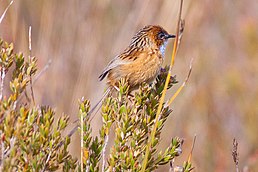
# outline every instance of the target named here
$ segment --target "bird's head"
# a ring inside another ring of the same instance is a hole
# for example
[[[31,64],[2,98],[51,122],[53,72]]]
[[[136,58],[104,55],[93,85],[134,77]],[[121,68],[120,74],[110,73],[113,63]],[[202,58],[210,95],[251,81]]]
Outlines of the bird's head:
[[[164,56],[166,45],[169,38],[175,38],[175,35],[173,35],[169,34],[166,30],[165,31],[162,27],[154,25],[148,25],[138,31],[133,38],[131,42],[131,45],[138,47],[157,48],[159,49],[163,56]]]

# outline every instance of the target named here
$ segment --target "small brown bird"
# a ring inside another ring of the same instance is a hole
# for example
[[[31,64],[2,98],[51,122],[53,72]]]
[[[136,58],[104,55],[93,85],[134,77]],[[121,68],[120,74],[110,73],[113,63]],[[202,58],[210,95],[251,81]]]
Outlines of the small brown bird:
[[[100,81],[104,79],[107,75],[107,84],[111,87],[115,87],[117,90],[117,84],[119,80],[123,78],[127,81],[129,85],[131,90],[138,88],[139,84],[144,82],[148,83],[152,83],[156,77],[159,73],[163,60],[168,39],[176,37],[175,35],[171,35],[165,30],[161,26],[148,25],[143,28],[136,33],[132,40],[130,44],[121,54],[117,56],[112,60],[109,63],[102,73],[99,77]]]
[[[148,25],[150,26],[146,26],[137,32],[133,38],[130,44],[122,53],[111,60],[107,66],[99,77],[100,81],[104,79],[107,75],[107,80],[108,88],[100,100],[88,113],[89,116],[102,101],[113,88],[118,89],[118,83],[120,79],[124,78],[128,83],[131,91],[138,88],[140,84],[144,82],[149,83],[153,82],[160,71],[163,60],[168,39],[171,38],[175,38],[175,35],[171,35],[165,30],[159,26]],[[72,129],[68,135],[70,138],[77,130],[79,126],[78,125]]]

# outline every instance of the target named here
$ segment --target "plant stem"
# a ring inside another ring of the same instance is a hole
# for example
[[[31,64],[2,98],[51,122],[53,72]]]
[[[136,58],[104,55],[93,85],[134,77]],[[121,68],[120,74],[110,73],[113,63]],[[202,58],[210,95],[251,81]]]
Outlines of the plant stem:
[[[106,163],[105,157],[105,153],[107,145],[109,139],[109,135],[106,135],[104,140],[104,144],[102,152],[102,172],[106,171],[105,170],[105,161]]]
[[[148,145],[146,146],[145,157],[144,155],[143,165],[141,169],[141,172],[145,172],[147,167],[149,154],[150,150],[155,139],[155,136],[158,125],[158,121],[160,117],[161,112],[165,97],[167,88],[168,88],[168,84],[170,79],[172,68],[174,64],[174,60],[176,55],[178,45],[179,35],[179,31],[181,19],[181,15],[182,11],[183,0],[181,0],[179,13],[178,20],[176,38],[176,40],[175,40],[173,49],[171,63],[169,69],[169,70],[164,87],[161,98],[160,99],[155,120],[154,128],[152,129],[150,138],[149,139]]]
[[[83,161],[84,157],[83,144],[83,115],[81,115],[81,122],[80,120],[81,126],[81,171],[83,172],[83,163],[84,165]]]
[[[0,71],[1,75],[1,79],[0,92],[0,100],[2,100],[3,96],[3,91],[4,83],[5,73],[5,69],[6,68],[2,67],[2,71]]]

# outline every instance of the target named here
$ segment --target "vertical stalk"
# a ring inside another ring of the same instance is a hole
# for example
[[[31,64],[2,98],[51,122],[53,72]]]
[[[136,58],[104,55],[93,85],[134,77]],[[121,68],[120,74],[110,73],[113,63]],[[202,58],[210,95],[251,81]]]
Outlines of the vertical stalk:
[[[81,128],[81,171],[83,172],[83,166],[84,162],[83,164],[84,160],[83,162],[84,157],[84,153],[83,149],[84,151],[83,146],[83,122],[84,124],[83,119],[83,115],[81,115],[81,122],[80,120]]]
[[[0,72],[1,76],[1,80],[0,91],[0,99],[1,101],[3,97],[3,93],[4,81],[5,75],[5,71],[4,64],[1,69],[3,70],[1,71]]]
[[[32,51],[31,44],[31,25],[29,28],[29,63],[31,63],[31,49]],[[32,77],[30,72],[29,76],[30,74],[30,86],[32,101],[33,101],[33,105],[35,106],[35,102],[33,89],[32,84]]]
[[[151,132],[151,135],[149,139],[148,143],[146,147],[145,156],[143,161],[143,165],[141,169],[141,172],[145,172],[147,167],[149,154],[150,150],[155,139],[155,136],[158,125],[158,120],[159,120],[162,108],[164,102],[167,89],[171,74],[172,68],[174,64],[174,60],[177,52],[178,43],[179,39],[179,34],[181,19],[182,10],[183,0],[181,0],[179,13],[177,27],[176,38],[174,44],[171,60],[171,64],[170,65],[169,70],[164,87],[161,98],[160,97],[159,105],[157,111],[156,117],[154,123],[155,121],[154,127]]]

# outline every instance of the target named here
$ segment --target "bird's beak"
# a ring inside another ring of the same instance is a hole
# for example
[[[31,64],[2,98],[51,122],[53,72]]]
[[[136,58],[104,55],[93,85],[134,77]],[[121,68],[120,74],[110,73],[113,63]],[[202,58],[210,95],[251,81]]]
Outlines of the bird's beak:
[[[166,37],[166,39],[173,38],[177,37],[174,35],[167,34]]]

